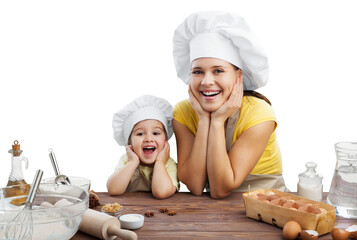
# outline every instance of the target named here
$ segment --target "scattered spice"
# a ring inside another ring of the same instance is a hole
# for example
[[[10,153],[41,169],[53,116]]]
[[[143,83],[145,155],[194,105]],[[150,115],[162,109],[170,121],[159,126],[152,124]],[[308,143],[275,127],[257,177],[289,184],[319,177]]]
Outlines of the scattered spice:
[[[160,208],[159,211],[160,213],[164,213],[170,216],[172,216],[176,215],[176,212],[174,211],[172,211],[167,208]],[[154,216],[154,211],[147,211],[145,214],[145,216],[149,218]]]
[[[169,210],[166,208],[161,208],[158,210],[162,213],[167,213]]]
[[[176,212],[175,211],[169,211],[166,213],[170,216],[172,216],[176,215]]]
[[[147,211],[145,214],[145,216],[149,218],[154,216],[154,212],[152,211]]]

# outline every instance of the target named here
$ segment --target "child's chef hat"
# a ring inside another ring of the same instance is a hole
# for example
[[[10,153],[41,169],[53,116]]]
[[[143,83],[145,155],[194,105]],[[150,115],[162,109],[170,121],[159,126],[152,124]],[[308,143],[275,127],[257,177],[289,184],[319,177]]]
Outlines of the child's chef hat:
[[[178,77],[182,79],[187,85],[189,83],[191,68],[191,62],[197,58],[206,57],[218,58],[226,61],[240,68],[243,72],[244,90],[254,90],[265,85],[268,80],[268,74],[269,66],[267,57],[256,38],[243,18],[226,12],[209,11],[195,13],[186,18],[184,22],[176,29],[173,39],[173,55]]]
[[[138,122],[151,119],[160,121],[164,125],[167,136],[169,140],[173,133],[172,124],[172,107],[168,101],[164,99],[149,95],[145,95],[138,98],[124,107],[123,109],[114,114],[112,126],[114,131],[114,137],[118,144],[124,146],[128,144],[130,135],[134,127]]]

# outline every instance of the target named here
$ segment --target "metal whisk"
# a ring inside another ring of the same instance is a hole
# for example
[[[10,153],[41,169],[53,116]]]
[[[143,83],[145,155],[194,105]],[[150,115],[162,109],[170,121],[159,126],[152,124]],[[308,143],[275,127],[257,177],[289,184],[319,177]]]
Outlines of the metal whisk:
[[[11,222],[13,224],[9,224],[6,229],[5,236],[7,239],[22,240],[31,240],[33,232],[32,209],[32,205],[36,195],[37,190],[43,175],[43,170],[37,170],[32,184],[27,197],[25,205],[23,209]]]

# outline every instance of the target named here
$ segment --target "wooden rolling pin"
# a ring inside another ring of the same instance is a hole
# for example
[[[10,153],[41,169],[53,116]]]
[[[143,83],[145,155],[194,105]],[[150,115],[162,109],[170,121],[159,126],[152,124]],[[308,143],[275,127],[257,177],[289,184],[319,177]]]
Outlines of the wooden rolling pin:
[[[79,230],[95,237],[106,240],[114,240],[117,236],[124,240],[136,240],[137,236],[135,232],[129,230],[125,230],[120,228],[120,223],[118,219],[112,216],[107,215],[107,214],[90,209],[87,209],[84,214]]]

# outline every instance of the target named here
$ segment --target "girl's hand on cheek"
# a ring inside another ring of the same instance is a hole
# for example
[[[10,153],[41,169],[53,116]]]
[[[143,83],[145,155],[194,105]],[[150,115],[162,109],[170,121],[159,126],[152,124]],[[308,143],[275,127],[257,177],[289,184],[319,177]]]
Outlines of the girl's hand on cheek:
[[[199,119],[208,118],[210,118],[210,112],[205,111],[202,107],[197,99],[194,95],[191,88],[191,85],[189,85],[188,93],[189,95],[189,100],[190,104],[194,110],[197,115]]]
[[[166,141],[164,146],[163,148],[158,154],[156,158],[156,162],[161,162],[165,164],[168,160],[170,156],[170,146],[168,142]]]
[[[138,164],[140,163],[139,157],[136,154],[133,150],[133,149],[132,145],[127,145],[126,148],[126,153],[128,157],[129,162],[132,161]]]
[[[234,84],[233,87],[230,97],[227,100],[219,109],[211,114],[212,119],[220,121],[224,121],[223,122],[239,109],[241,106],[243,95],[243,83],[242,78],[238,78]]]

